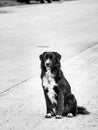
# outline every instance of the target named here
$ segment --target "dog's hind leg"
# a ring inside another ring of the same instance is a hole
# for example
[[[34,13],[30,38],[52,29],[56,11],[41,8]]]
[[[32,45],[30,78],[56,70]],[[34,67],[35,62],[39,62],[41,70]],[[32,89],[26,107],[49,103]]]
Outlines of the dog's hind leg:
[[[68,94],[65,100],[64,105],[65,109],[64,107],[64,111],[63,115],[68,117],[72,117],[77,115],[77,102],[75,96],[73,94],[69,94],[69,96]]]

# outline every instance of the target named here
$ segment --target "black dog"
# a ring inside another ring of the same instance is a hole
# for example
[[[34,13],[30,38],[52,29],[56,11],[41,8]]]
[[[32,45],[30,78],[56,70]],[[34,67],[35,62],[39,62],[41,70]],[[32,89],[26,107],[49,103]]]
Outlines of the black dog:
[[[41,68],[42,72],[41,71],[42,86],[43,88],[46,101],[46,105],[47,109],[46,118],[51,118],[52,116],[56,116],[56,118],[61,118],[62,116],[66,116],[70,117],[75,116],[80,113],[83,114],[89,114],[89,112],[85,109],[87,108],[82,107],[78,107],[77,105],[77,101],[75,97],[71,92],[71,88],[68,82],[65,78],[61,69],[60,58],[61,60],[61,55],[56,52],[44,52],[44,53],[40,55],[41,64]]]

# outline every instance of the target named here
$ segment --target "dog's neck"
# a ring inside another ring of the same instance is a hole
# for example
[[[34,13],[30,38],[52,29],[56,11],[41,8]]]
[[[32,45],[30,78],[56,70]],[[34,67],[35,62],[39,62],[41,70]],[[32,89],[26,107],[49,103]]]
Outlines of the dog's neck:
[[[50,79],[54,77],[54,76],[51,71],[51,69],[47,69],[46,73],[47,79],[48,80],[52,80]]]
[[[42,80],[43,78],[43,85],[46,87],[53,87],[55,84],[54,74],[52,72],[51,74],[51,69],[47,69],[47,70],[43,76]]]
[[[42,79],[44,75],[45,77],[45,73],[46,74],[50,73],[55,76],[52,77],[54,77],[57,82],[59,82],[57,81],[61,78],[61,74],[59,73],[63,73],[62,72],[60,68],[56,69],[58,68],[44,68],[46,69],[42,69],[41,76]]]

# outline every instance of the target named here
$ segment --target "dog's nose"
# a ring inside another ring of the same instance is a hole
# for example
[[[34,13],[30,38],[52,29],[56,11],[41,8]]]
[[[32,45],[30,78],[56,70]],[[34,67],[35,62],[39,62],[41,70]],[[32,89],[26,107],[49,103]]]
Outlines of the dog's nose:
[[[50,66],[50,63],[46,63],[46,66]]]

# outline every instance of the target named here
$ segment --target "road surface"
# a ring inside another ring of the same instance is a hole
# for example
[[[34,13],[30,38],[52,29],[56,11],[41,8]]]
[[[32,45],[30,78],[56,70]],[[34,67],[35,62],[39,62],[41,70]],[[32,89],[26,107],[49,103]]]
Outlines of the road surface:
[[[77,1],[66,1],[62,3],[58,2],[50,4],[25,5],[21,6],[0,8],[0,130],[49,130],[57,130],[61,129],[62,130],[66,129],[71,130],[98,130],[98,86],[98,43],[98,0],[79,0]],[[55,51],[59,52],[62,56],[62,68],[66,77],[71,84],[73,93],[75,94],[79,105],[83,105],[87,107],[91,114],[87,116],[78,115],[77,117],[71,118],[67,118],[65,117],[61,120],[56,120],[55,118],[48,120],[44,118],[45,112],[45,103],[43,94],[41,86],[40,75],[40,66],[39,55],[45,51]]]

